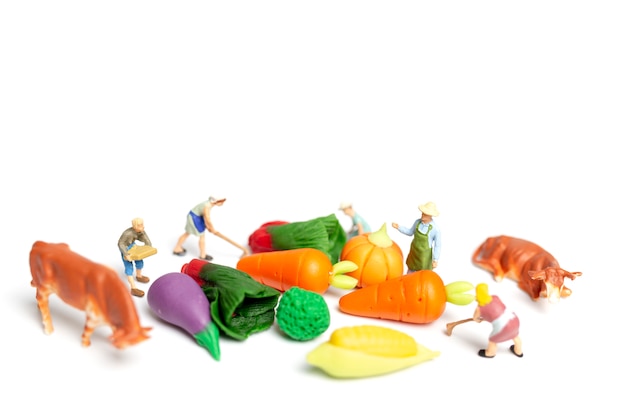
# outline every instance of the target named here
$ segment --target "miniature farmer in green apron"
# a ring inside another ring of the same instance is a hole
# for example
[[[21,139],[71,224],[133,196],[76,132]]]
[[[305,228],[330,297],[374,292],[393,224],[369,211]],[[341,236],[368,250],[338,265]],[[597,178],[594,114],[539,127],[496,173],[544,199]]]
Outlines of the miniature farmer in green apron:
[[[434,202],[428,202],[418,207],[422,214],[421,218],[416,220],[410,228],[400,226],[396,223],[392,223],[392,227],[409,236],[413,236],[410,249],[406,261],[408,269],[407,273],[422,270],[431,270],[437,267],[439,257],[441,248],[441,233],[439,228],[432,218],[438,216],[439,212]]]

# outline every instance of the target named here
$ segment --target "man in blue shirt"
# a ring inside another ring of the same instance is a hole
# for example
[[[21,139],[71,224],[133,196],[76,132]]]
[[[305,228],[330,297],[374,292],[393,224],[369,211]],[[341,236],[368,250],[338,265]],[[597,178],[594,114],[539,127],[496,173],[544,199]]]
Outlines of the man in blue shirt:
[[[441,248],[441,233],[439,228],[432,218],[438,216],[439,212],[434,202],[428,202],[418,207],[422,214],[421,218],[416,220],[410,228],[400,226],[396,223],[392,223],[392,227],[404,234],[413,237],[409,253],[406,260],[406,264],[408,268],[407,273],[422,270],[431,270],[437,267]]]

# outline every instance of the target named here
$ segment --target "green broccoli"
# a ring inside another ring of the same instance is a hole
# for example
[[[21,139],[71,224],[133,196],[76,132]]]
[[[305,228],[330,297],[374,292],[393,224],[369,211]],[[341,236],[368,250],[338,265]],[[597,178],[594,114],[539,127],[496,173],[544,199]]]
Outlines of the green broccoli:
[[[327,330],[330,324],[330,314],[328,306],[325,300],[320,294],[297,287],[292,287],[283,293],[276,311],[276,320],[279,327],[286,335],[295,340],[304,341],[313,339],[319,336]]]

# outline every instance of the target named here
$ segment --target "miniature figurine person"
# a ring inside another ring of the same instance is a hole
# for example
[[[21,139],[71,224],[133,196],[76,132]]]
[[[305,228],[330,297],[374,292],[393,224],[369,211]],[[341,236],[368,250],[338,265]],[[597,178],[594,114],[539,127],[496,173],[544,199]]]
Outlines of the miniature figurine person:
[[[404,234],[413,237],[408,255],[406,261],[407,269],[407,273],[423,270],[431,270],[437,267],[441,249],[441,232],[433,217],[438,216],[439,212],[434,202],[428,202],[418,206],[421,213],[421,218],[417,219],[409,229],[392,222],[392,227]]]
[[[371,229],[368,223],[355,211],[350,202],[342,202],[339,208],[344,214],[350,217],[352,221],[352,225],[351,229],[347,233],[347,239],[366,233],[371,232]]]
[[[497,348],[497,344],[512,339],[514,344],[510,346],[510,351],[518,357],[523,357],[522,344],[519,334],[519,319],[516,314],[508,309],[502,302],[498,296],[489,294],[487,284],[481,283],[476,286],[476,300],[478,305],[474,312],[473,319],[478,322],[485,321],[492,323],[492,331],[489,336],[489,340],[487,349],[480,349],[477,355],[487,358],[493,358],[496,354]]]
[[[138,297],[144,296],[144,291],[137,288],[133,274],[133,269],[136,269],[136,280],[142,283],[149,283],[149,278],[143,275],[142,271],[144,264],[144,260],[135,260],[133,261],[128,251],[135,245],[137,241],[143,242],[145,245],[152,246],[151,242],[144,228],[144,222],[142,218],[134,218],[132,221],[132,226],[123,232],[118,241],[118,247],[121,253],[126,275],[131,288],[131,294]]]
[[[222,206],[226,199],[210,196],[207,200],[198,204],[191,209],[187,216],[187,220],[184,233],[179,238],[173,252],[174,255],[182,256],[186,253],[186,249],[182,246],[186,240],[191,235],[198,236],[199,240],[199,249],[200,255],[199,259],[210,261],[214,258],[210,255],[206,254],[205,243],[205,230],[227,241],[242,250],[244,255],[249,255],[249,250],[243,246],[235,242],[222,234],[215,229],[211,221],[210,216],[211,209],[216,206]]]
[[[218,198],[210,196],[207,200],[197,204],[188,212],[186,221],[185,232],[179,238],[173,251],[174,255],[182,256],[186,253],[186,249],[182,246],[188,237],[192,235],[199,237],[199,250],[200,254],[199,259],[210,261],[214,258],[210,255],[206,254],[205,241],[205,231],[207,230],[212,233],[215,231],[210,218],[210,212],[213,207],[218,206],[222,206],[226,200],[225,198]]]

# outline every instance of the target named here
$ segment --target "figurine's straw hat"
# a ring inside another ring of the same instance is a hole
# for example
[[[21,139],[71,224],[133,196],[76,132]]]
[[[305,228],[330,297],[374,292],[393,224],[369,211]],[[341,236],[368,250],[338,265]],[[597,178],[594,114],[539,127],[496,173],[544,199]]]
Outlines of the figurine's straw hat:
[[[423,213],[432,216],[438,216],[439,212],[434,202],[428,202],[426,203],[418,206],[419,210]]]
[[[344,210],[344,209],[352,207],[352,203],[348,201],[343,201],[340,203],[339,210]]]
[[[221,197],[217,197],[211,196],[209,198],[209,202],[212,203],[226,202],[226,198]]]

